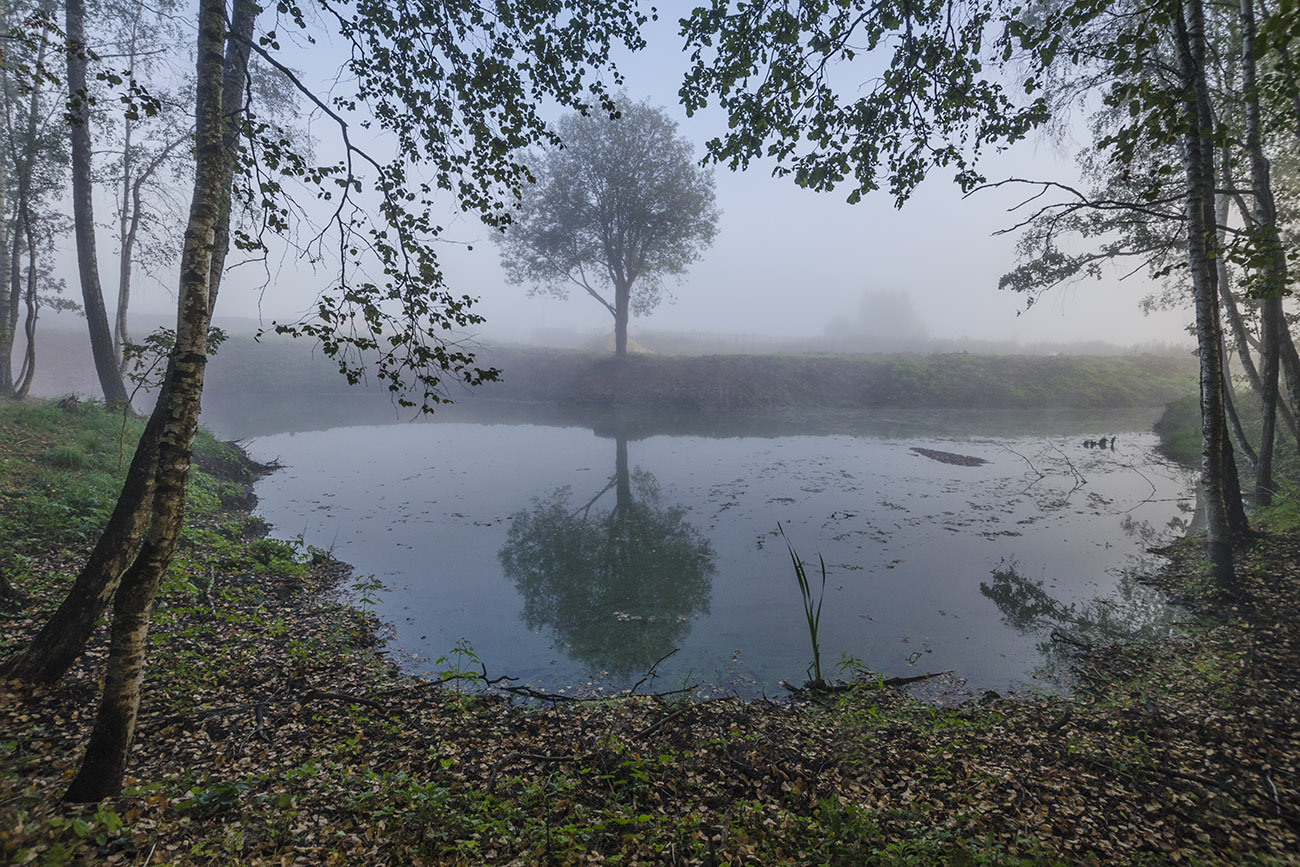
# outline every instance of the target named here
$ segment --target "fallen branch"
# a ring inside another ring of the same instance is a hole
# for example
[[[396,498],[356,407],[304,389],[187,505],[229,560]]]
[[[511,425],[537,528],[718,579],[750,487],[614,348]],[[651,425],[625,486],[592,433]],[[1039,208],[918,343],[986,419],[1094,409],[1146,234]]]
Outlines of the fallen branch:
[[[783,680],[779,684],[800,699],[807,699],[819,703],[828,696],[855,690],[861,685],[857,683],[844,683],[832,684],[821,681],[809,681],[802,687],[797,687]]]
[[[555,702],[565,701],[566,702],[580,702],[579,698],[562,694],[542,692],[526,686],[512,686],[502,686],[501,689],[512,694],[524,696],[530,698]]]
[[[913,683],[927,680],[948,674],[952,674],[953,670],[945,670],[943,671],[926,673],[918,675],[893,677],[880,680],[879,683],[884,686],[891,687],[896,687]]]
[[[1082,487],[1087,485],[1087,479],[1080,473],[1071,460],[1068,455],[1053,443],[1052,448],[1059,454],[1075,478],[1075,483],[1067,497],[1075,491]]]
[[[655,661],[643,677],[639,680],[627,691],[628,695],[635,694],[636,691],[646,680],[658,677],[656,669],[663,662],[672,656],[679,652],[680,648],[674,648]]]
[[[875,673],[864,669],[857,669],[858,674],[867,681],[872,682],[884,687],[896,687],[926,680],[948,674],[952,674],[954,670],[947,670],[936,672],[930,672],[917,675],[882,678]]]
[[[482,674],[481,678],[483,685],[489,687],[494,686],[503,682],[514,682],[520,678],[504,675],[494,678],[488,678],[486,665],[481,662]]]
[[[648,725],[631,735],[634,739],[638,739],[647,736],[672,721],[680,717],[693,708],[688,704],[672,713]]]
[[[1046,478],[1046,474],[1041,471],[1029,458],[1004,444],[1003,449],[1020,458],[1026,463],[1030,470],[1037,477],[1030,481],[1020,493],[1024,494],[1041,481]]]

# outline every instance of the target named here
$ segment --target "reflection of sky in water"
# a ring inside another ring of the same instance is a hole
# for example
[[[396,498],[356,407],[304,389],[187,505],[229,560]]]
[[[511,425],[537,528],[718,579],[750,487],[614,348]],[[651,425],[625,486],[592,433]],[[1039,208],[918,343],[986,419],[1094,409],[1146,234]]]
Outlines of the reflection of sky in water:
[[[1115,450],[1084,449],[1085,434],[949,438],[881,438],[846,435],[724,438],[656,436],[628,443],[629,466],[650,476],[660,489],[660,506],[684,509],[683,521],[703,536],[715,552],[710,601],[698,609],[655,689],[678,687],[684,678],[737,686],[744,694],[779,692],[778,680],[801,681],[811,655],[788,552],[775,533],[779,521],[806,561],[824,555],[829,576],[821,630],[823,666],[829,670],[843,652],[890,676],[953,669],[973,687],[999,689],[1030,682],[1042,663],[1038,634],[1016,632],[979,588],[1004,563],[1066,605],[1112,592],[1122,572],[1190,517],[1190,476],[1152,456],[1153,435],[1111,428],[1120,434]],[[532,632],[522,623],[523,600],[498,561],[512,517],[568,485],[575,509],[604,489],[615,471],[615,441],[575,427],[441,423],[347,428],[258,439],[250,449],[257,459],[278,458],[287,466],[258,483],[259,509],[281,535],[297,535],[354,565],[358,574],[376,573],[388,588],[377,612],[397,626],[397,646],[433,660],[466,637],[493,674],[510,674],[547,689],[588,680],[589,666],[576,662],[546,626]],[[917,454],[916,446],[983,458],[980,466],[951,465]],[[608,631],[627,621],[602,610],[589,628]],[[592,511],[608,514],[614,503],[602,499]],[[567,630],[583,618],[568,611]]]

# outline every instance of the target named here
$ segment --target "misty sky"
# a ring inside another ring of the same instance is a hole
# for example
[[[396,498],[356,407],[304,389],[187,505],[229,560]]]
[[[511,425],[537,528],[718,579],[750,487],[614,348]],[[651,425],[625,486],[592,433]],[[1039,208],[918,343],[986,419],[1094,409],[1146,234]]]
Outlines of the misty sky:
[[[1024,298],[997,289],[997,280],[1014,263],[1014,237],[992,234],[1015,220],[1005,210],[1028,194],[1015,190],[986,191],[964,201],[946,173],[936,173],[901,211],[894,211],[888,192],[874,194],[855,206],[843,203],[848,191],[817,194],[797,188],[791,180],[770,177],[770,165],[739,174],[716,168],[717,195],[722,214],[716,243],[673,290],[675,298],[647,318],[633,319],[632,329],[695,331],[802,338],[821,336],[832,318],[856,315],[863,292],[906,292],[933,339],[1017,340],[1023,343],[1098,340],[1121,344],[1183,341],[1187,311],[1144,316],[1137,303],[1151,288],[1140,276],[1120,282],[1116,275],[1055,290],[1026,312]],[[479,335],[485,339],[524,340],[552,330],[612,331],[612,317],[587,297],[529,297],[523,287],[506,284],[488,228],[462,217],[449,225],[448,238],[473,245],[447,244],[442,253],[453,291],[481,297],[480,311],[489,319]],[[677,89],[686,64],[675,22],[688,3],[661,4],[660,20],[647,26],[648,48],[639,55],[619,57],[629,95],[665,107],[702,154],[702,142],[726,127],[721,115],[710,110],[688,120],[677,102]],[[277,257],[278,279],[264,292],[259,268],[236,269],[224,286],[217,316],[261,316],[266,320],[300,316],[324,277],[297,260]],[[989,179],[1012,175],[1075,180],[1073,161],[1055,142],[1030,141],[984,164]],[[137,313],[164,314],[174,311],[172,295],[159,284],[142,282],[132,299]],[[111,240],[104,238],[100,263],[108,291],[112,291]],[[327,76],[332,70],[312,67],[311,54],[290,58],[307,76]]]

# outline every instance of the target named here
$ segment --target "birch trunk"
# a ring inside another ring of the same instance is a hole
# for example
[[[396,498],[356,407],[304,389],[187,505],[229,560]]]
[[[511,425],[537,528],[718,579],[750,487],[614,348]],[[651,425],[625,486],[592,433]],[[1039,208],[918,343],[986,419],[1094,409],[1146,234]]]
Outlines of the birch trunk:
[[[1274,59],[1274,67],[1286,83],[1291,103],[1291,130],[1300,144],[1300,84],[1297,80],[1292,56],[1285,41],[1276,41],[1269,47]],[[1289,328],[1284,323],[1279,330],[1280,362],[1284,373],[1288,400],[1294,413],[1300,414],[1300,356]],[[1297,447],[1300,448],[1300,421],[1290,427],[1297,440]],[[1280,259],[1281,268],[1287,268],[1284,254]]]
[[[1203,0],[1185,0],[1172,25],[1186,99],[1184,105],[1183,159],[1186,178],[1187,241],[1200,361],[1200,397],[1202,421],[1202,486],[1206,511],[1208,558],[1216,581],[1227,590],[1235,586],[1233,529],[1229,515],[1229,497],[1240,499],[1240,491],[1228,491],[1225,456],[1232,454],[1226,433],[1217,278],[1214,262],[1217,254],[1214,190],[1214,151],[1211,134],[1212,122],[1205,71],[1205,40]]]
[[[10,148],[0,147],[0,206],[0,397],[12,396],[13,379],[12,374],[12,355],[14,340],[14,327],[9,324],[11,304],[7,289],[10,260],[7,241],[10,225],[7,194],[10,174],[14,168],[10,162]],[[4,89],[0,96],[6,105],[12,104],[16,97],[14,84],[4,64],[0,64],[0,88]],[[8,4],[0,3],[0,27],[7,33],[13,25]],[[7,127],[6,132],[12,137],[12,127]]]
[[[137,556],[125,573],[115,598],[109,657],[102,700],[84,760],[64,799],[72,801],[96,801],[119,794],[135,731],[145,659],[150,614],[159,585],[170,564],[183,523],[188,474],[203,384],[209,321],[209,290],[214,241],[221,216],[228,213],[229,184],[223,185],[230,156],[223,146],[221,121],[225,23],[225,0],[201,0],[199,8],[198,65],[196,84],[196,179],[182,253],[176,343],[168,365],[166,397],[153,412],[162,418],[158,447],[157,475],[150,524]]]
[[[222,83],[222,143],[228,156],[222,166],[222,183],[224,189],[229,190],[233,181],[234,161],[229,155],[234,155],[240,137],[245,110],[245,94],[247,83],[247,72],[253,27],[261,8],[254,0],[234,0],[230,34],[226,44],[226,62]],[[230,196],[223,196],[222,212],[219,216],[215,232],[209,282],[209,312],[215,307],[229,247],[230,231]]]

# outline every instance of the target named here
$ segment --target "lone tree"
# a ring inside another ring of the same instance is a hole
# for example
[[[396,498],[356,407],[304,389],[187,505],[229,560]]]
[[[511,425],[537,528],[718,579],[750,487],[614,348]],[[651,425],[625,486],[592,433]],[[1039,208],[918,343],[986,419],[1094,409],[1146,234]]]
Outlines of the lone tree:
[[[676,123],[661,110],[644,102],[634,103],[622,97],[616,116],[572,114],[561,119],[557,130],[563,145],[539,156],[536,182],[522,190],[520,209],[500,239],[502,262],[511,283],[532,285],[530,292],[566,297],[572,284],[580,287],[609,311],[615,321],[615,355],[626,356],[628,315],[650,313],[664,297],[663,277],[680,274],[713,242],[718,216],[712,174],[695,164],[691,142],[676,135]]]

